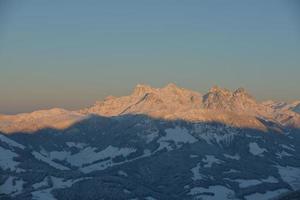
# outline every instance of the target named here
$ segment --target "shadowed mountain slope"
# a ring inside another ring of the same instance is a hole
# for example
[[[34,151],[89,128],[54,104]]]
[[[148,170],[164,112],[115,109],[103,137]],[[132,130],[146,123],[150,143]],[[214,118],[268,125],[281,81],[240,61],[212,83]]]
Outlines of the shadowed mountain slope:
[[[1,156],[0,165],[1,173],[0,184],[1,192],[0,199],[44,199],[48,197],[52,199],[129,199],[133,198],[144,199],[150,198],[157,199],[193,199],[197,198],[210,199],[257,199],[257,194],[264,198],[299,189],[300,157],[300,133],[299,129],[287,129],[283,127],[280,131],[270,128],[263,132],[258,129],[233,127],[217,122],[194,122],[182,120],[169,120],[141,115],[126,114],[126,115],[111,117],[92,115],[64,129],[55,129],[51,128],[41,129],[33,133],[18,132],[8,135],[0,134],[0,150]],[[265,122],[265,126],[272,125]]]

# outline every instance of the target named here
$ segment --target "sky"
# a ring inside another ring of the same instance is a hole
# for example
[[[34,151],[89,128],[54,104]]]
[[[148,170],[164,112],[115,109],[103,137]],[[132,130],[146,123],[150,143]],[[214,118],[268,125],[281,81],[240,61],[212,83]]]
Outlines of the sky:
[[[0,0],[0,114],[10,114],[57,107],[75,109],[86,107],[109,95],[119,96],[129,94],[138,82],[160,88],[170,82],[176,83],[177,85],[205,93],[214,85],[230,89],[244,87],[260,101],[270,99],[286,101],[300,100],[300,5],[297,1],[273,0],[200,0],[126,0],[87,1],[69,0],[29,0],[25,1],[11,0]]]

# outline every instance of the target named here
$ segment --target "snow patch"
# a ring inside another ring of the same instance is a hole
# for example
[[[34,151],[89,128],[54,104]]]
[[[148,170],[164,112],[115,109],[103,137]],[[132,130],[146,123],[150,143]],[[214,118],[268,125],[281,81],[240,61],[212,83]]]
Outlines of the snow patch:
[[[43,181],[33,184],[32,186],[34,189],[38,189],[42,187],[47,187],[48,185],[48,183],[49,177],[47,177],[43,179]]]
[[[267,191],[264,193],[256,193],[249,195],[245,196],[244,198],[247,200],[269,200],[277,197],[281,194],[285,193],[289,191],[288,189],[277,189],[279,190],[271,191]]]
[[[261,155],[265,152],[267,152],[267,150],[263,148],[260,147],[257,143],[253,142],[251,143],[249,143],[249,152],[254,155],[257,156],[263,156]]]
[[[118,175],[128,177],[128,174],[125,172],[121,170],[119,170],[118,173]]]
[[[82,167],[85,165],[91,164],[97,161],[106,159],[110,159],[114,158],[118,156],[123,156],[125,157],[136,151],[136,149],[128,148],[122,148],[114,147],[110,145],[110,146],[99,152],[97,152],[97,148],[92,147],[88,147],[84,149],[78,153],[71,155],[71,153],[70,152],[60,151],[56,151],[50,152],[49,156],[51,160],[57,159],[62,161],[65,160],[73,166]]]
[[[7,194],[11,196],[15,196],[20,193],[21,193],[23,189],[23,185],[25,182],[21,179],[17,179],[17,177],[9,176],[7,180],[0,186],[1,190],[0,189],[0,194]]]
[[[209,144],[217,143],[219,145],[225,144],[227,145],[231,143],[236,135],[238,134],[237,130],[231,127],[227,126],[223,126],[217,127],[209,125],[197,124],[195,124],[194,127],[195,132],[201,139],[205,141]]]
[[[278,183],[279,182],[278,179],[274,178],[276,177],[270,176],[268,178],[264,179],[262,179],[262,182],[269,183]]]
[[[173,129],[165,129],[166,135],[158,139],[158,143],[160,144],[159,149],[160,150],[166,148],[167,150],[171,150],[173,149],[169,146],[169,142],[174,142],[177,147],[180,147],[181,144],[186,143],[194,143],[198,141],[196,138],[189,134],[187,129],[178,127],[177,127]]]
[[[6,170],[8,169],[12,171],[16,170],[19,163],[15,161],[14,162],[14,158],[18,157],[18,155],[10,150],[0,147],[0,168],[4,170]]]
[[[260,184],[262,183],[260,182],[262,181],[258,180],[253,179],[255,180],[241,179],[235,179],[234,181],[239,183],[239,187],[241,188],[245,188],[253,186]]]
[[[228,154],[224,154],[224,157],[231,159],[237,160],[241,159],[240,158],[239,154],[235,154],[234,156]]]
[[[197,181],[195,180],[200,180],[205,178],[205,176],[201,175],[199,169],[200,171],[200,163],[198,163],[196,167],[192,168],[191,170],[193,174],[192,180]]]
[[[218,185],[214,186],[210,186],[207,188],[200,187],[196,187],[192,188],[188,194],[194,196],[196,196],[196,198],[208,200],[227,200],[236,199],[234,191],[225,187],[221,185]]]
[[[123,192],[127,194],[130,194],[132,192],[126,189],[123,189]]]
[[[282,151],[277,153],[276,152],[276,156],[281,159],[284,157],[290,157],[294,155],[287,153],[286,151]]]
[[[206,155],[204,159],[202,159],[202,162],[207,163],[203,166],[206,167],[212,167],[213,164],[219,164],[223,162],[223,161],[216,158],[215,156],[211,155]]]
[[[85,147],[89,145],[85,143],[80,143],[70,142],[66,142],[67,146],[70,147],[74,147],[79,149],[83,149]]]
[[[68,170],[70,169],[62,165],[52,161],[50,158],[46,157],[39,153],[34,151],[33,153],[32,151],[32,155],[37,159],[44,162],[57,169],[62,170]]]
[[[278,172],[283,180],[283,181],[287,183],[295,190],[300,189],[300,169],[299,167],[295,167],[287,166],[285,167],[281,166],[277,166]]]
[[[145,200],[157,200],[151,196],[147,196],[149,197],[145,197]]]
[[[52,187],[46,189],[40,190],[35,191],[31,193],[32,195],[32,199],[35,200],[42,200],[40,199],[47,200],[53,200],[57,199],[51,194],[52,190],[57,189],[67,188],[72,186],[75,183],[84,180],[89,179],[91,178],[82,178],[74,180],[65,180],[62,178],[55,177],[51,176],[50,178],[49,176],[51,183],[52,181]]]
[[[278,181],[275,177],[271,176],[269,176],[269,177],[265,179],[260,179],[262,180],[258,179],[234,179],[235,182],[239,183],[239,187],[241,188],[245,188],[257,185],[264,183],[278,183]]]
[[[158,137],[159,137],[159,131],[157,130],[153,131],[151,131],[147,133],[149,134],[145,135],[146,143],[150,143],[151,142]]]
[[[146,149],[145,151],[144,149],[144,154],[142,155],[129,160],[121,161],[123,162],[114,163],[110,160],[106,160],[104,161],[98,162],[94,164],[81,168],[81,171],[84,173],[89,173],[93,171],[102,170],[103,170],[109,167],[120,165],[131,162],[147,157],[151,156],[160,150],[158,149],[153,152],[149,151],[151,150]]]
[[[1,134],[0,135],[0,140],[5,143],[11,146],[23,149],[24,149],[26,148],[22,145],[16,142]]]
[[[228,170],[230,171],[226,171],[223,173],[240,173],[240,171],[233,169]]]
[[[294,147],[295,146],[291,145],[290,146],[282,144],[281,146],[286,149],[291,151],[295,151]]]

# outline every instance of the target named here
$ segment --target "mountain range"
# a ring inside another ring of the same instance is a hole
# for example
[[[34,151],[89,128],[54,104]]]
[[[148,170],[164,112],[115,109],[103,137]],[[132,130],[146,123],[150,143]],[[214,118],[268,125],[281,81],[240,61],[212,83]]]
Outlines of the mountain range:
[[[57,108],[13,115],[0,115],[0,199],[205,199],[242,199],[242,200],[283,198],[300,189],[300,100],[291,103],[271,101],[259,102],[242,88],[232,91],[214,86],[205,94],[179,87],[172,83],[162,88],[156,88],[146,85],[138,84],[130,95],[121,97],[110,96],[89,107],[73,111]]]

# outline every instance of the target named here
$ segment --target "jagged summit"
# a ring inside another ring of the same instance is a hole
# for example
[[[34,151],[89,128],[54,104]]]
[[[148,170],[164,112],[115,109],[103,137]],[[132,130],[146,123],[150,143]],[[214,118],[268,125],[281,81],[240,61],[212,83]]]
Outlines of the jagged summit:
[[[180,87],[179,87],[174,83],[170,83],[165,86],[161,88],[155,88],[145,84],[137,84],[135,88],[134,89],[133,93],[130,95],[145,95],[147,93],[160,93],[169,92],[171,93],[183,91],[187,91],[188,90]]]
[[[174,90],[179,90],[183,89],[179,87],[174,83],[170,83],[168,84],[163,88],[165,89],[169,90],[167,89]]]
[[[203,98],[203,104],[204,108],[208,109],[221,110],[225,110],[239,113],[243,113],[247,112],[248,114],[252,114],[257,112],[256,110],[260,106],[250,94],[243,88],[239,88],[233,92],[227,89],[223,89],[218,87],[219,86],[213,86],[209,91]]]
[[[100,102],[91,107],[81,111],[81,112],[86,114],[89,113],[98,114],[108,116],[116,116],[121,114],[136,113],[140,113],[147,114],[155,116],[164,116],[178,111],[187,110],[194,108],[200,108],[202,101],[202,96],[200,93],[179,87],[173,83],[171,83],[162,88],[154,88],[150,86],[142,84],[138,84],[133,91],[133,93],[128,96],[121,97],[117,98],[110,98]]]
[[[261,118],[276,121],[280,114],[280,123],[290,118],[294,123],[294,118],[298,120],[298,116],[296,116],[292,113],[275,112],[273,108],[262,103],[257,102],[244,88],[239,88],[233,91],[216,86],[213,87],[203,96],[198,92],[179,87],[175,83],[171,83],[161,88],[156,88],[143,84],[138,84],[131,95],[122,97],[106,99],[91,107],[81,111],[82,113],[89,114],[97,114],[107,116],[115,116],[127,114],[144,114],[157,117],[172,119],[199,120],[204,121],[208,120],[212,121],[217,120],[225,123],[229,122],[226,118],[236,119],[233,121],[239,121],[235,125],[243,124],[244,125],[248,123],[248,126],[259,126],[260,122],[256,119]],[[248,122],[238,119],[242,119],[241,115],[244,116],[250,116],[252,119],[247,118]],[[225,119],[221,119],[220,115]]]
[[[262,128],[264,127],[258,119],[265,119],[281,125],[295,126],[300,127],[299,102],[291,103],[292,104],[271,101],[259,103],[243,88],[239,88],[233,91],[215,86],[210,89],[209,92],[204,95],[198,92],[179,87],[175,83],[171,83],[161,88],[155,88],[145,84],[138,84],[134,89],[132,93],[127,96],[117,97],[109,96],[102,100],[96,102],[93,106],[77,111],[72,111],[56,108],[48,110],[42,110],[33,112],[14,115],[4,115],[0,116],[0,131],[11,132],[18,130],[34,130],[43,127],[53,127],[58,128],[67,126],[92,114],[110,117],[111,116],[117,116],[129,114],[142,114],[154,117],[169,119],[181,119],[195,121],[216,121],[237,126],[258,127]]]
[[[212,86],[214,87],[211,87],[208,93],[221,93],[225,94],[226,93],[230,93],[230,90],[223,88],[220,87],[216,85]]]
[[[155,91],[155,89],[148,85],[142,84],[137,84],[133,92],[133,95],[143,95],[147,93],[152,92],[154,89]]]

